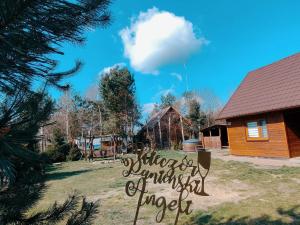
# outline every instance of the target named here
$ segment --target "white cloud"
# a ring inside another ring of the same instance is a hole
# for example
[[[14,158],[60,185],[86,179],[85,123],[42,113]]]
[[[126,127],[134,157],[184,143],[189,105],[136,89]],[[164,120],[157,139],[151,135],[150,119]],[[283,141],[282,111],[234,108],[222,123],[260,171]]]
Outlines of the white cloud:
[[[171,76],[172,76],[176,77],[179,81],[183,81],[181,80],[183,79],[181,74],[173,72],[172,74],[171,72]]]
[[[117,63],[112,66],[103,68],[99,73],[99,76],[103,76],[101,75],[106,74],[110,72],[110,70],[117,68],[117,67],[122,68],[126,66],[126,64],[124,63]]]
[[[142,110],[143,114],[148,114],[152,112],[155,106],[155,103],[151,102],[152,103],[147,103],[143,105]]]
[[[141,12],[138,17],[133,19],[130,26],[123,29],[119,32],[124,45],[124,54],[130,61],[132,67],[136,70],[145,73],[149,73],[158,74],[158,70],[161,66],[172,63],[183,62],[193,53],[197,51],[201,47],[209,42],[203,37],[197,38],[194,32],[192,23],[188,21],[183,17],[180,17],[170,12],[165,11],[161,11],[154,7],[145,12]]]

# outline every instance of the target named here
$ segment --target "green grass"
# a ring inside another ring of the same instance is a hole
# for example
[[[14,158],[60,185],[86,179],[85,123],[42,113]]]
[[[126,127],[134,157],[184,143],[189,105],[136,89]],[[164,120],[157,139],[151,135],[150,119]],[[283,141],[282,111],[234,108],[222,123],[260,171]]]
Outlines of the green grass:
[[[221,188],[232,185],[232,181],[237,181],[247,185],[243,192],[248,193],[254,193],[250,197],[236,202],[234,198],[229,202],[223,202],[218,205],[210,207],[205,211],[201,210],[195,210],[191,216],[180,216],[179,224],[279,224],[284,224],[299,219],[298,214],[300,209],[292,208],[300,203],[300,168],[283,167],[279,169],[263,169],[255,168],[250,164],[231,161],[227,162],[220,160],[213,160],[209,176],[215,177],[215,185]],[[47,169],[47,174],[46,189],[42,198],[28,213],[32,213],[48,207],[55,201],[63,201],[67,195],[75,190],[86,196],[91,200],[95,200],[100,199],[100,213],[96,216],[95,224],[117,224],[124,225],[133,223],[133,219],[135,212],[137,199],[126,196],[124,190],[124,185],[129,180],[121,175],[124,167],[120,162],[101,164],[99,163],[95,164],[84,161],[78,162],[70,162],[64,163],[58,166],[52,166]],[[154,218],[158,210],[152,206],[142,207],[139,218],[138,224],[155,224]],[[184,156],[182,153],[174,151],[163,151],[160,155],[180,159]],[[168,213],[162,224],[172,224],[174,215]],[[196,153],[187,155],[196,162]],[[300,220],[295,223],[293,224],[300,224]]]

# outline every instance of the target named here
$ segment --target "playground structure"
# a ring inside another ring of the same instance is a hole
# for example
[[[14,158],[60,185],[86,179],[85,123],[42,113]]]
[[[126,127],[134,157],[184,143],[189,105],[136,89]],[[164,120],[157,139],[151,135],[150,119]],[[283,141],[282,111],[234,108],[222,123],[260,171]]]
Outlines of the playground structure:
[[[112,156],[115,160],[117,154],[122,152],[123,151],[122,146],[122,138],[115,135],[103,135],[97,137],[93,136],[85,137],[81,137],[75,140],[75,142],[81,151],[82,155],[85,159],[90,158],[112,158]]]

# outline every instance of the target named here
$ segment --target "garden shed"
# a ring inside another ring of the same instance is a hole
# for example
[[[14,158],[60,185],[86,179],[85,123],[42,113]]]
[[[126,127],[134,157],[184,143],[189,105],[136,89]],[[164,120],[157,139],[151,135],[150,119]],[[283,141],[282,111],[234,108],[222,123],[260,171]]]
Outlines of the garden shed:
[[[174,107],[170,106],[163,109],[158,112],[151,117],[142,128],[138,134],[139,139],[143,142],[151,144],[153,148],[169,148],[172,146],[177,146],[185,140],[189,138],[190,136],[189,126],[191,125],[190,121],[181,115],[181,113],[177,111]]]
[[[202,144],[204,148],[209,149],[218,149],[227,148],[228,146],[228,139],[227,128],[225,124],[216,124],[203,129],[201,129]]]
[[[224,107],[219,116],[220,119],[226,119],[228,126],[228,134],[230,150],[231,154],[238,155],[254,156],[273,157],[293,157],[300,156],[300,55],[299,53],[253,71],[249,73]]]

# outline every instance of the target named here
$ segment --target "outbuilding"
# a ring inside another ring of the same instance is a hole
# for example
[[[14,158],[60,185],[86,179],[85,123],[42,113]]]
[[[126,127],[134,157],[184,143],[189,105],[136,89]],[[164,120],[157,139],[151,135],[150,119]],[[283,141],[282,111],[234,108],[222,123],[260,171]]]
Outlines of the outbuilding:
[[[227,124],[228,137],[230,150],[231,154],[236,155],[271,157],[287,157],[285,158],[300,156],[300,52],[269,65],[260,68],[249,73],[232,96],[219,115],[219,119],[225,119]]]
[[[183,116],[181,114],[178,110],[171,106],[169,106],[159,111],[152,116],[146,123],[142,128],[137,135],[140,141],[145,143],[150,142],[151,147],[155,149],[171,148],[173,146],[179,146],[179,144],[188,139],[191,135],[189,129],[191,124],[189,120]]]
[[[218,124],[215,124],[211,126],[201,129],[201,134],[202,144],[205,149],[217,149],[228,148],[228,141],[227,128],[226,124],[220,124],[222,123]]]

